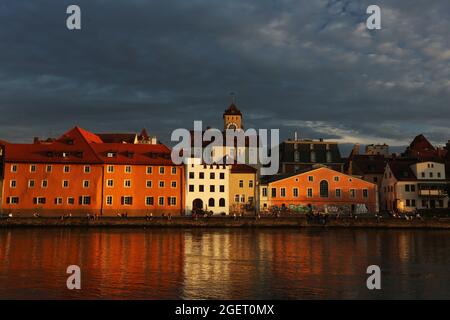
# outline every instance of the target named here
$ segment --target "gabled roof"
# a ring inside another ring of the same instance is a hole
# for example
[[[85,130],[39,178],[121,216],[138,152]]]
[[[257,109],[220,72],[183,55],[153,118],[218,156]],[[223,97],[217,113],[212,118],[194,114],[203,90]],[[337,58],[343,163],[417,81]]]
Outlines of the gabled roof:
[[[242,116],[242,114],[241,112],[234,103],[230,103],[232,104],[225,110],[223,115],[237,115]]]
[[[347,161],[351,162],[352,170],[352,174],[356,175],[379,174],[383,174],[385,169],[386,162],[386,158],[382,155],[354,155]]]
[[[231,173],[250,173],[254,174],[257,172],[256,168],[253,167],[245,164],[233,164],[231,168]]]
[[[400,181],[406,181],[417,180],[417,178],[411,168],[411,164],[412,165],[418,162],[417,161],[409,159],[395,159],[397,160],[393,160],[388,163],[390,169],[395,178]]]
[[[101,139],[103,143],[135,143],[137,136],[137,134],[133,133],[101,133],[96,135]]]

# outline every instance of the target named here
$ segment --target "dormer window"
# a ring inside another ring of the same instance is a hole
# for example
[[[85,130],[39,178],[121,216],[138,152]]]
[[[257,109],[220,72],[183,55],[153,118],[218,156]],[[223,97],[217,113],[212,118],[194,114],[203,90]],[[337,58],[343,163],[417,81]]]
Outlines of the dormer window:
[[[63,158],[65,158],[69,156],[69,153],[67,152],[63,152],[62,155]]]
[[[114,152],[108,152],[107,155],[108,158],[112,158],[116,156],[116,153]]]
[[[74,144],[74,141],[72,139],[68,139],[70,140],[67,140],[67,144],[72,145]]]
[[[133,158],[134,154],[134,152],[128,152],[127,155],[128,158]]]

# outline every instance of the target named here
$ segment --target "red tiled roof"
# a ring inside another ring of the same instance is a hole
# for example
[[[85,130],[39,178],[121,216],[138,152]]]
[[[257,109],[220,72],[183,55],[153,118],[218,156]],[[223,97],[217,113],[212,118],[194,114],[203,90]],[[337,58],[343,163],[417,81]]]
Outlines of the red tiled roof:
[[[257,170],[255,168],[245,164],[233,164],[231,168],[231,173],[256,173]]]
[[[130,133],[98,133],[100,134],[96,134],[102,141],[104,143],[134,143],[137,136],[136,134]]]
[[[416,163],[417,163],[417,161],[408,159],[405,160],[401,159],[397,159],[397,160],[390,161],[388,164],[395,178],[400,181],[404,180],[405,181],[417,180],[417,178],[412,170],[410,166]]]
[[[170,150],[166,145],[107,143],[103,143],[101,139],[95,134],[78,127],[75,127],[64,134],[53,142],[46,143],[20,144],[5,144],[5,161],[10,162],[45,163],[94,163],[153,164],[157,163],[171,165]],[[108,157],[108,153],[115,153],[115,157]]]

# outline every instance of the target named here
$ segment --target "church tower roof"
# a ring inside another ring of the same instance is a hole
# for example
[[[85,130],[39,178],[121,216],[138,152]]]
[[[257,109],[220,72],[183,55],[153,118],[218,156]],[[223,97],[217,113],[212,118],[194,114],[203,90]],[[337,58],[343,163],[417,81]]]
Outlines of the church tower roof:
[[[233,102],[225,111],[223,115],[237,115],[242,116],[242,114],[241,112]]]

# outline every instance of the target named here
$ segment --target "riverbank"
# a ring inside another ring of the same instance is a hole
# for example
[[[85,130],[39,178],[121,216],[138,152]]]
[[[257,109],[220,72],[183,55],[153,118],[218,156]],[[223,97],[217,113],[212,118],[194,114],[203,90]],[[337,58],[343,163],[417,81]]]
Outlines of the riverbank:
[[[406,220],[405,219],[385,218],[380,219],[372,218],[349,218],[351,217],[335,219],[331,218],[326,220],[320,219],[308,219],[304,217],[263,217],[259,218],[253,217],[241,217],[237,218],[229,217],[217,217],[199,218],[195,219],[191,217],[154,217],[150,218],[140,217],[123,218],[109,217],[104,217],[95,220],[86,218],[78,218],[74,217],[62,219],[60,218],[20,218],[15,217],[0,219],[0,228],[19,227],[106,227],[110,228],[131,227],[149,227],[194,228],[198,227],[213,228],[284,228],[302,228],[311,227],[334,228],[384,228],[403,229],[407,228],[444,229],[450,229],[450,218],[433,218]]]

